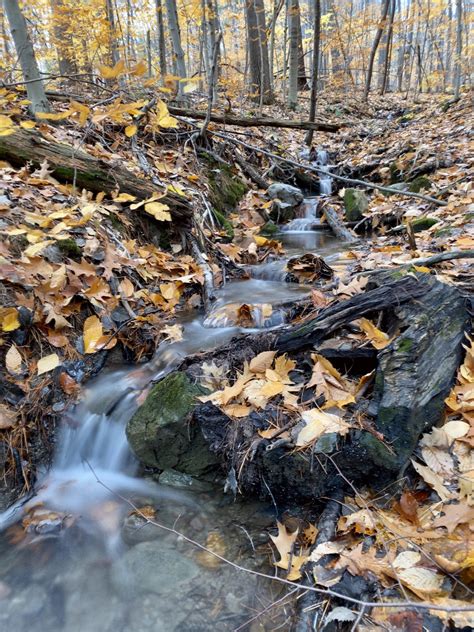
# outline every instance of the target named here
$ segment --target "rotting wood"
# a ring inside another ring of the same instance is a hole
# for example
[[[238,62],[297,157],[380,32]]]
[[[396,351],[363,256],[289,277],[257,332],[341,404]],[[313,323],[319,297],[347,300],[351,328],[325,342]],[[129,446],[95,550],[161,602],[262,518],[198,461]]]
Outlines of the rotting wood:
[[[325,206],[323,210],[324,215],[328,224],[335,235],[342,240],[346,242],[353,242],[357,241],[357,238],[353,231],[346,227],[343,221],[339,219],[339,218],[335,210],[328,206]]]
[[[429,267],[444,262],[461,259],[467,259],[474,258],[474,250],[458,250],[454,251],[450,251],[441,253],[428,257],[422,257],[416,258],[398,266],[385,269],[393,271],[409,268],[413,266],[424,266]],[[365,271],[359,274],[362,275],[371,275],[382,272],[378,269],[376,270]]]
[[[46,138],[36,131],[19,130],[9,136],[0,136],[0,159],[7,161],[14,166],[22,166],[29,163],[38,168],[46,160],[50,172],[58,181],[72,183],[78,188],[97,193],[102,192],[110,193],[118,190],[135,196],[140,199],[145,199],[157,194],[164,193],[153,183],[137,176],[117,161],[107,162],[70,145]],[[169,205],[173,219],[182,222],[190,220],[193,214],[188,199],[168,191],[159,201]]]
[[[243,127],[269,127],[308,130],[321,131],[333,133],[342,128],[343,124],[330,123],[319,121],[314,122],[276,119],[262,117],[248,118],[239,117],[225,113],[222,114],[210,113],[210,121],[218,123]],[[189,109],[172,106],[168,106],[169,114],[186,117],[197,120],[206,120],[207,112],[203,112]]]

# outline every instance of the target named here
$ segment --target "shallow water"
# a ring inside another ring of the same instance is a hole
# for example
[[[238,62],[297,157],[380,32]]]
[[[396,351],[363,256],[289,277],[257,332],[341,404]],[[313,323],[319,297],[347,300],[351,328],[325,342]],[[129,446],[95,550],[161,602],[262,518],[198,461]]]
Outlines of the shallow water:
[[[217,291],[217,300],[206,318],[193,314],[182,317],[183,341],[161,344],[154,358],[145,366],[104,373],[85,388],[81,402],[64,416],[52,470],[40,475],[35,496],[0,515],[0,630],[12,629],[18,632],[113,632],[129,631],[158,632],[250,629],[247,622],[282,594],[280,585],[240,572],[207,556],[179,537],[133,516],[130,502],[157,508],[156,519],[246,567],[272,572],[267,530],[277,518],[274,508],[264,503],[237,501],[210,482],[180,489],[157,484],[153,479],[136,478],[137,466],[126,441],[125,426],[153,382],[177,367],[185,356],[218,346],[243,329],[229,324],[229,319],[218,320],[219,311],[248,303],[257,314],[262,305],[272,304],[272,317],[256,317],[251,328],[274,326],[284,322],[284,312],[277,306],[308,294],[309,288],[284,283],[286,259],[306,252],[318,253],[331,263],[342,247],[329,233],[305,231],[297,232],[285,231],[279,235],[287,252],[286,258],[270,261],[260,266],[248,266],[249,279],[232,281]],[[270,615],[258,618],[265,631],[285,624],[286,612],[270,610]]]

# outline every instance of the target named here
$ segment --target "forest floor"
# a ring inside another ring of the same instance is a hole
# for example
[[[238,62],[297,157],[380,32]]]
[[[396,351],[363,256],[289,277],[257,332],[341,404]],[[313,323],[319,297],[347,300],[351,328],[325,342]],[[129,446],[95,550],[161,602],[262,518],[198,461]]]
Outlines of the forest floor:
[[[159,194],[143,198],[117,189],[112,193],[77,190],[47,163],[18,165],[0,150],[0,361],[0,463],[4,468],[5,504],[34,485],[36,467],[52,456],[55,423],[81,392],[81,384],[105,366],[149,361],[162,339],[179,340],[183,331],[174,321],[177,312],[202,307],[209,270],[218,286],[224,274],[240,274],[238,265],[259,263],[284,251],[276,238],[259,234],[273,208],[270,200],[234,158],[236,153],[265,180],[301,184],[301,172],[318,184],[305,153],[304,130],[237,127],[210,122],[205,140],[197,136],[195,125],[181,117],[171,118],[165,106],[148,113],[146,100],[117,100],[107,104],[56,101],[55,109],[62,121],[31,122],[22,93],[0,91],[0,139],[24,131],[42,136],[45,143],[67,143],[99,159],[110,174],[118,164],[142,179],[153,180]],[[344,573],[378,580],[378,598],[426,604],[424,609],[392,608],[370,608],[361,600],[326,602],[327,621],[340,621],[399,629],[430,627],[435,616],[460,628],[472,624],[472,613],[464,611],[471,597],[474,561],[472,557],[474,404],[474,347],[466,337],[466,355],[447,401],[443,425],[424,434],[405,479],[386,496],[355,487],[343,500],[344,511],[335,523],[333,537],[314,548],[318,528],[307,522],[279,524],[275,544],[283,579],[300,580],[309,561],[319,590],[332,590]],[[336,133],[314,132],[313,146],[328,152],[335,175],[383,186],[415,183],[421,197],[391,194],[367,187],[366,234],[346,248],[345,258],[334,265],[332,283],[319,283],[320,270],[314,260],[301,260],[293,272],[298,282],[314,286],[306,316],[363,292],[372,271],[389,268],[433,276],[443,283],[456,286],[468,302],[472,300],[474,232],[474,157],[469,120],[473,110],[469,94],[446,108],[446,100],[423,94],[417,104],[391,95],[372,99],[369,105],[345,98],[322,99],[317,119],[342,125]],[[340,410],[352,402],[358,387],[327,362],[318,367],[327,384],[326,399],[338,389]],[[351,337],[380,351],[392,341],[379,324],[367,320]],[[237,389],[232,398],[219,396],[230,383],[216,373],[214,403],[244,407],[241,415],[261,406]],[[172,219],[171,205],[162,202],[164,192],[183,199],[194,215],[186,220]],[[333,194],[324,201],[344,222],[344,182],[335,180]],[[240,306],[225,315],[230,323],[248,326],[249,311]],[[187,235],[192,227],[204,258],[197,258]],[[280,381],[291,384],[291,367],[280,361]],[[263,112],[276,118],[288,118],[283,109],[274,105]],[[432,257],[455,251],[458,257],[444,261]],[[282,390],[268,391],[265,402],[281,396]],[[310,444],[302,435],[295,444],[304,450]],[[253,116],[251,106],[238,115]],[[301,164],[301,168],[284,162],[286,158]]]

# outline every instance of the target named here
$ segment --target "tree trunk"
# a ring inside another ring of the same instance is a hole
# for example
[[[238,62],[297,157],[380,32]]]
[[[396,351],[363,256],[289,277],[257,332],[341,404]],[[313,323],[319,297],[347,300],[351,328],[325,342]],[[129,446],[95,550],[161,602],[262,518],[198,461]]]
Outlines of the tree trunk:
[[[390,3],[390,0],[383,0],[382,9],[382,13],[380,22],[377,29],[370,55],[367,73],[366,83],[364,93],[364,100],[367,100],[369,95],[372,78],[374,62],[376,53],[384,30],[389,7]]]
[[[44,90],[44,86],[40,74],[34,51],[33,45],[28,32],[26,21],[20,9],[18,0],[4,0],[4,5],[16,51],[22,70],[23,77],[26,84],[28,98],[31,102],[29,109],[34,114],[38,112],[46,112],[50,110],[49,103]]]
[[[314,0],[314,20],[313,43],[313,63],[311,85],[309,121],[314,122],[316,114],[318,90],[319,69],[320,63],[320,41],[321,19],[321,0]],[[308,146],[311,146],[313,137],[313,130],[308,130],[305,141]]]
[[[155,0],[155,5],[157,28],[157,44],[159,59],[160,76],[162,84],[164,81],[164,79],[167,74],[166,49],[164,28],[162,0]]]
[[[119,53],[117,45],[114,8],[113,0],[106,0],[106,15],[108,24],[109,38],[109,53],[112,66],[114,66],[119,60]]]
[[[299,20],[298,22],[299,9],[298,0],[289,0],[288,14],[289,22],[289,79],[288,102],[288,107],[292,110],[296,109],[298,97],[298,32]]]
[[[206,0],[207,4],[207,17],[209,38],[208,65],[208,85],[213,85],[212,98],[212,102],[214,105],[217,101],[217,93],[219,73],[220,52],[218,47],[216,52],[216,44],[219,32],[219,25],[217,3],[215,0]],[[216,64],[214,68],[214,56],[217,51]]]
[[[250,72],[251,95],[254,100],[263,104],[269,104],[273,102],[273,98],[270,75],[270,70],[267,39],[265,16],[265,10],[263,0],[246,0],[247,32],[247,36]]]
[[[395,14],[396,6],[396,0],[391,0],[390,16],[387,37],[387,41],[386,45],[384,63],[380,93],[383,95],[389,89],[390,79],[390,70],[392,54],[393,44],[393,26]]]
[[[298,50],[298,90],[305,91],[303,90],[308,90],[308,85],[306,73],[305,62],[305,57],[303,45],[303,36],[301,18],[301,10],[299,4],[299,0],[295,0],[298,8],[297,15],[297,28]]]
[[[454,96],[455,100],[458,100],[460,96],[461,78],[461,65],[462,43],[462,0],[456,0],[456,49],[454,71]]]
[[[177,75],[182,78],[186,78],[186,71],[184,51],[182,47],[178,15],[177,10],[176,0],[166,0],[168,22],[173,48],[173,54]],[[183,95],[183,89],[184,85],[182,82],[178,82],[178,87],[177,98],[181,99]]]
[[[64,76],[72,75],[75,72],[74,49],[73,41],[71,33],[68,28],[71,21],[71,14],[69,7],[65,6],[63,0],[50,0],[53,22],[54,41],[57,53],[59,69],[59,73]]]
[[[0,136],[0,160],[5,160],[16,166],[23,166],[28,163],[38,167],[46,161],[54,177],[59,181],[73,183],[79,188],[94,192],[113,192],[118,190],[135,196],[140,199],[146,199],[158,193],[157,186],[150,181],[136,176],[118,162],[114,164],[107,163],[103,160],[65,143],[57,143],[50,139],[45,140],[40,133],[23,130],[19,130],[7,136]],[[169,205],[173,220],[186,221],[191,217],[192,212],[188,201],[182,197],[169,191],[160,201]]]

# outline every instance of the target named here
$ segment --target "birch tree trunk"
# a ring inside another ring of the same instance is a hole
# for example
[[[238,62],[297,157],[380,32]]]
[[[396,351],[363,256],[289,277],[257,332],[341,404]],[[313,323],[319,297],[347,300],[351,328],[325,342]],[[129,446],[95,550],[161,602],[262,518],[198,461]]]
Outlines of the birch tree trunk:
[[[16,51],[22,70],[23,77],[25,82],[28,98],[31,102],[29,109],[34,114],[38,112],[46,112],[50,110],[49,103],[45,94],[44,87],[39,70],[34,51],[33,45],[28,32],[26,21],[20,9],[18,0],[4,0],[4,5]]]
[[[383,0],[382,8],[382,12],[381,19],[379,23],[372,47],[370,55],[367,73],[366,83],[364,93],[364,100],[367,100],[370,90],[372,78],[374,62],[377,50],[384,31],[386,21],[389,7],[390,3],[390,0]]]

